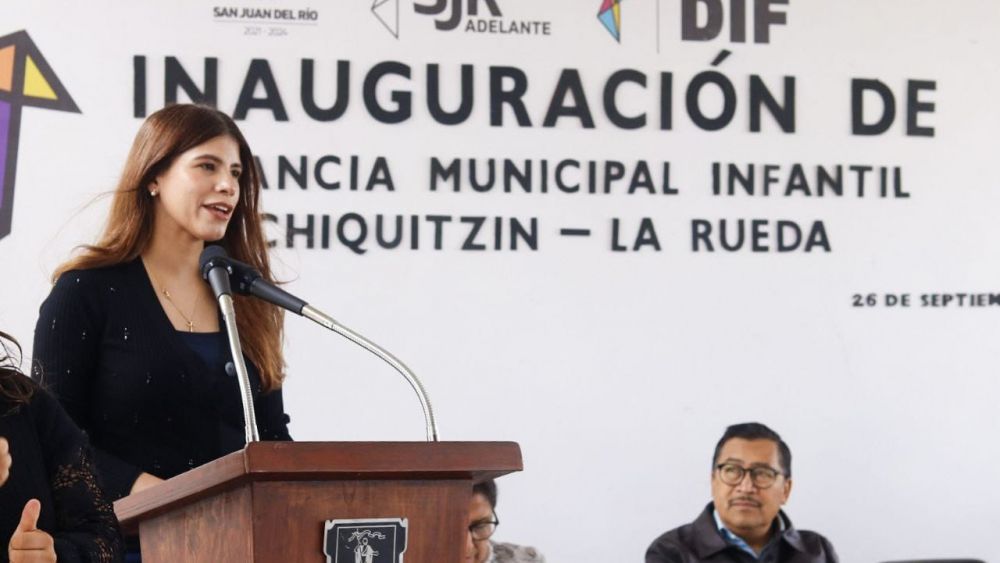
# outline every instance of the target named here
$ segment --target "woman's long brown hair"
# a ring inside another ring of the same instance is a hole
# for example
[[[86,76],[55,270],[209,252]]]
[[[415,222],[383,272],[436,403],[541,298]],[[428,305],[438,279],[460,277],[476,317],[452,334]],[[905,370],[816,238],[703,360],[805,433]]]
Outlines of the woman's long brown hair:
[[[161,109],[148,117],[137,133],[112,200],[110,212],[103,232],[96,244],[80,246],[78,254],[58,267],[53,275],[53,282],[66,271],[111,266],[137,259],[150,243],[153,231],[154,202],[147,189],[154,179],[167,170],[178,155],[218,136],[231,136],[238,144],[243,173],[239,177],[239,200],[225,235],[218,243],[234,258],[254,266],[266,280],[273,282],[259,207],[260,179],[250,148],[235,123],[225,114],[213,108],[190,104],[177,104]],[[280,388],[284,376],[282,350],[283,313],[279,308],[259,300],[236,295],[237,324],[243,350],[258,368],[265,391]]]
[[[19,367],[21,356],[21,349],[19,344],[12,336],[0,331],[0,400],[7,402],[6,409],[1,414],[7,414],[18,406],[29,402],[34,390],[31,380],[20,371]],[[16,349],[16,356],[12,349]]]

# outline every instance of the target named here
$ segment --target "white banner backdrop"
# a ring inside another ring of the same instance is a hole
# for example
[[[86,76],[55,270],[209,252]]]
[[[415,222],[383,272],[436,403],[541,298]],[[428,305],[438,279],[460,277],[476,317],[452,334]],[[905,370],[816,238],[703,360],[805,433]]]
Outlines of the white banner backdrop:
[[[826,534],[847,562],[964,555],[997,561],[995,476],[1000,463],[996,329],[1000,300],[995,149],[1000,93],[1000,5],[991,0],[946,3],[909,0],[747,1],[743,19],[728,1],[626,0],[605,14],[601,0],[506,0],[465,2],[421,0],[244,1],[223,5],[188,0],[180,2],[5,2],[0,9],[0,37],[25,29],[42,57],[81,113],[21,107],[16,166],[10,233],[0,243],[6,274],[0,282],[0,325],[28,344],[51,271],[78,244],[96,237],[118,173],[141,118],[170,100],[210,100],[239,120],[269,183],[263,200],[286,288],[395,352],[424,377],[446,440],[512,440],[521,443],[526,471],[500,480],[500,540],[536,545],[553,562],[639,561],[655,535],[693,519],[709,498],[711,448],[729,423],[758,419],[779,431],[792,446],[796,486],[787,509],[797,526]],[[298,318],[287,318],[287,406],[296,440],[421,440],[424,434],[419,406],[406,384],[365,352]],[[23,98],[0,92],[8,107]]]

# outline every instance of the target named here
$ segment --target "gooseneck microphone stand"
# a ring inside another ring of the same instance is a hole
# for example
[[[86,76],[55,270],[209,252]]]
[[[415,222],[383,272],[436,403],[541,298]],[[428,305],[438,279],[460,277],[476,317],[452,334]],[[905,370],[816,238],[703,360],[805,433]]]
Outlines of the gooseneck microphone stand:
[[[375,355],[396,370],[409,384],[417,396],[424,415],[426,437],[427,441],[438,441],[438,429],[430,399],[421,381],[410,368],[388,351],[299,298],[268,282],[252,266],[226,256],[225,263],[232,277],[235,291],[240,294],[253,296],[283,308],[298,315],[303,316],[336,333]],[[226,252],[219,248],[223,256]]]
[[[410,368],[388,351],[304,301],[268,282],[251,266],[229,257],[223,248],[215,245],[204,248],[201,259],[202,274],[212,285],[223,312],[238,373],[245,374],[246,368],[242,358],[232,305],[230,282],[230,276],[235,284],[234,290],[241,295],[251,295],[309,319],[343,337],[373,354],[395,369],[407,381],[418,397],[424,416],[427,442],[438,441],[438,429],[430,399],[421,381]],[[247,442],[258,440],[248,377],[245,386],[241,375],[241,384],[244,390],[244,411],[247,416],[248,432]],[[253,427],[252,440],[249,432]]]
[[[245,444],[260,441],[257,427],[250,378],[244,359],[238,332],[229,279],[230,271],[225,263],[226,253],[220,246],[209,246],[202,253],[200,261],[202,275],[211,285],[223,316],[233,362],[240,386],[245,428]]]
[[[297,313],[334,332],[367,350],[384,361],[404,377],[416,394],[423,410],[427,441],[438,441],[438,430],[431,402],[420,380],[413,371],[391,353],[353,330],[341,324],[328,315],[308,304],[304,304]]]

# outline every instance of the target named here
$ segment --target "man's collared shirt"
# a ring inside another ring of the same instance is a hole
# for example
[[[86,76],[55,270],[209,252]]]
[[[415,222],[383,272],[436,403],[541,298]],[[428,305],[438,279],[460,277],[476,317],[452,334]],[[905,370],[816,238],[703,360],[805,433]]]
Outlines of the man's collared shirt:
[[[759,555],[753,549],[743,538],[735,534],[728,529],[722,521],[718,510],[713,510],[713,517],[717,528],[727,543],[736,547],[752,556],[756,559],[760,559]],[[779,533],[784,532],[786,528],[784,520],[779,516],[777,518],[779,529]]]

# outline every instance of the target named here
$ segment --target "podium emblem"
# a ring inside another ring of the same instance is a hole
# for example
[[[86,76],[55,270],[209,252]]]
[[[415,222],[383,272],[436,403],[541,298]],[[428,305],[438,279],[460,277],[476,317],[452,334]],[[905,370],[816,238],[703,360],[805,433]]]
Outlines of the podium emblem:
[[[406,518],[379,518],[371,519],[329,520],[325,522],[324,553],[327,557],[327,563],[404,563],[403,554],[406,549],[408,522]]]

